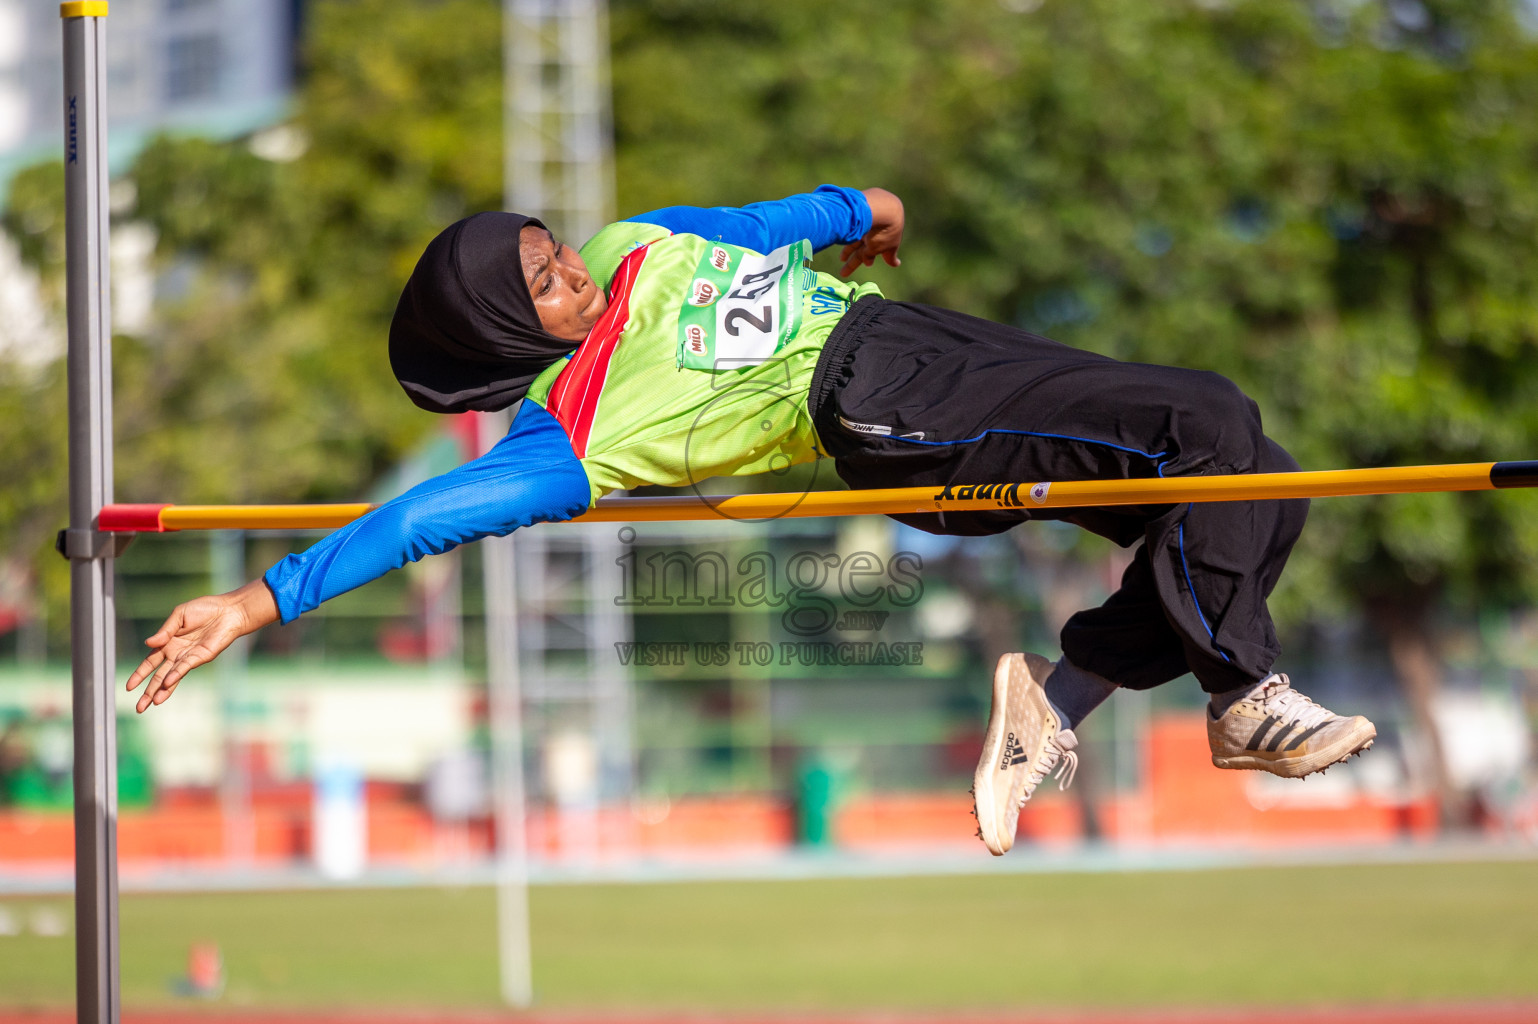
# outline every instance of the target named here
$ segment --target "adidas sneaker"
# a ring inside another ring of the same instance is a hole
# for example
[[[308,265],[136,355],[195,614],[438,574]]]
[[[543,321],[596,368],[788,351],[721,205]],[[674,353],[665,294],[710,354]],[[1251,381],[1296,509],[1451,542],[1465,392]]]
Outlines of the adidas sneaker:
[[[995,672],[992,707],[980,760],[974,776],[974,813],[978,822],[978,835],[996,857],[1008,851],[1013,844],[1020,809],[1039,784],[1061,764],[1061,789],[1070,784],[1077,764],[1076,738],[1071,729],[1064,728],[1041,686],[1056,666],[1044,658],[1030,653],[1011,653],[1000,658]]]
[[[1288,676],[1274,672],[1216,718],[1208,711],[1208,734],[1213,763],[1217,768],[1262,770],[1279,776],[1299,778],[1324,769],[1370,748],[1376,736],[1375,725],[1363,716],[1342,717],[1317,704],[1303,694],[1291,688]]]

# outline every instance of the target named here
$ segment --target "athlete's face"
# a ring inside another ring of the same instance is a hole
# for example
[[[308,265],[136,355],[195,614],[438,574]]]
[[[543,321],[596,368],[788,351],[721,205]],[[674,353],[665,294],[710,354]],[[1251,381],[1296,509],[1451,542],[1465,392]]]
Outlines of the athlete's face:
[[[576,250],[557,241],[547,229],[532,224],[523,228],[520,235],[520,259],[525,279],[542,325],[551,335],[571,341],[582,341],[607,308],[607,300],[603,290],[592,279]]]

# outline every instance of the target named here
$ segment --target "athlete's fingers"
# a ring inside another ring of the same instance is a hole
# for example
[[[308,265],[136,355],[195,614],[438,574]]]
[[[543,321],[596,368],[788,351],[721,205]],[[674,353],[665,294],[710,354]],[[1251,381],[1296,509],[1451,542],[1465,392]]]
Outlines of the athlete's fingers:
[[[158,704],[163,703],[171,695],[188,672],[216,658],[215,652],[200,643],[186,652],[167,673],[154,702]]]
[[[159,705],[165,702],[171,695],[180,681],[179,678],[162,687],[153,700],[154,705]]]
[[[131,692],[164,661],[166,656],[163,651],[158,650],[148,654],[128,679],[126,689]]]
[[[136,703],[136,712],[142,714],[153,702],[156,694],[164,684],[164,680],[175,663],[175,659],[167,658],[149,675],[143,691]]]
[[[137,710],[141,713],[150,706],[162,704],[172,694],[183,677],[190,671],[215,659],[234,637],[221,641],[217,640],[211,645],[206,639],[190,643],[171,658],[157,677],[153,677],[138,701]]]
[[[144,641],[147,646],[156,647],[162,647],[185,626],[185,605],[178,605],[158,630]]]
[[[168,680],[176,669],[178,659],[167,661],[160,671],[151,677],[149,682],[136,704],[136,711],[141,714],[154,704],[162,703],[165,698],[162,694],[166,689]]]
[[[178,662],[186,654],[186,647],[172,654],[162,654],[161,663],[148,675],[146,685],[136,704],[137,713],[142,713],[154,702],[156,696],[164,686]]]
[[[867,249],[867,240],[863,238],[846,246],[841,255],[844,265],[841,271],[841,276],[846,278],[865,261]]]
[[[897,250],[894,248],[883,253],[883,257],[888,265],[895,268],[900,266],[901,262],[897,255]]]
[[[136,713],[142,714],[152,703],[153,697],[159,686],[158,679],[162,674],[159,670],[150,675],[148,682],[136,703]]]

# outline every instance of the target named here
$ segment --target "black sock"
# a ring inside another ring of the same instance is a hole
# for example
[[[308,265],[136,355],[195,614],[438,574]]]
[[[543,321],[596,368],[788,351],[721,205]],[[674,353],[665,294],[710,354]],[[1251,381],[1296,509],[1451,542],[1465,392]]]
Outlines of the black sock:
[[[1064,656],[1058,662],[1043,687],[1051,704],[1063,720],[1065,728],[1076,729],[1086,716],[1108,698],[1118,686],[1101,676],[1075,666]]]

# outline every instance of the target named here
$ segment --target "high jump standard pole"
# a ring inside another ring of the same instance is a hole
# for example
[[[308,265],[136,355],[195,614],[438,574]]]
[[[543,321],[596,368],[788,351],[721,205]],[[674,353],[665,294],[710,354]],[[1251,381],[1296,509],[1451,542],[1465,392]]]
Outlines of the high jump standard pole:
[[[60,546],[71,564],[71,627],[74,796],[77,1021],[81,1024],[117,1024],[120,1018],[118,904],[116,849],[116,750],[114,693],[115,641],[113,581],[114,537],[98,531],[99,511],[113,499],[110,321],[109,296],[105,25],[107,2],[62,2],[64,66],[70,518]]]

